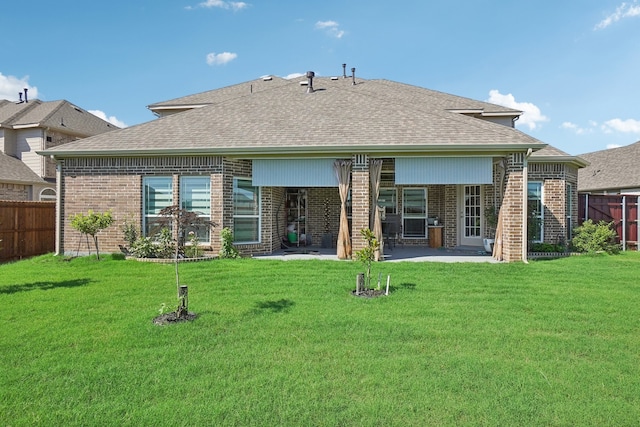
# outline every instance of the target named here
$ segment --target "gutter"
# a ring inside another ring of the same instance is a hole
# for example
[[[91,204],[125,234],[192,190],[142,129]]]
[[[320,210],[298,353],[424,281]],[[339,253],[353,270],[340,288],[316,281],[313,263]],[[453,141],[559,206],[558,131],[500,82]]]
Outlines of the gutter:
[[[238,156],[250,156],[247,158],[271,157],[279,155],[290,155],[295,154],[314,155],[320,157],[325,157],[335,154],[346,154],[350,155],[356,152],[371,154],[385,154],[389,155],[410,154],[432,155],[436,153],[442,155],[449,153],[458,155],[462,154],[471,155],[496,156],[516,152],[524,152],[528,149],[543,149],[547,144],[530,144],[520,147],[516,144],[476,144],[436,145],[416,147],[415,145],[373,145],[351,146],[338,145],[334,146],[311,146],[307,147],[293,146],[273,147],[261,150],[254,147],[246,147],[186,148],[114,150],[64,150],[64,145],[60,146],[60,150],[53,149],[49,150],[35,151],[40,155],[51,156],[55,158],[74,157],[113,157],[191,155],[203,156],[207,155]]]

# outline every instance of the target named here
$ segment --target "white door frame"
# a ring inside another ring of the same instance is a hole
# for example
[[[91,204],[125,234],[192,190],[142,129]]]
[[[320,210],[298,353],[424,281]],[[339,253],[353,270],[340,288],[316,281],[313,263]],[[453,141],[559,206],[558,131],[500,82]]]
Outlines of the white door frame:
[[[457,200],[457,216],[458,220],[457,229],[457,236],[458,244],[462,246],[476,246],[481,247],[483,246],[484,208],[483,186],[479,184],[472,184],[470,185],[459,185],[457,191],[458,195]],[[477,187],[477,194],[471,195],[476,199],[469,201],[474,204],[468,207],[470,208],[465,210],[466,204],[465,187]]]

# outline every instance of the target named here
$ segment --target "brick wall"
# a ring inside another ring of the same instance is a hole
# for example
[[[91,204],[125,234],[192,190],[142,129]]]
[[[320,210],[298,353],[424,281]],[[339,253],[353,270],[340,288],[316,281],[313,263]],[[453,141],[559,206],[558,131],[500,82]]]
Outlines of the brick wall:
[[[524,153],[512,153],[507,158],[507,162],[505,174],[505,189],[503,202],[501,207],[501,211],[503,216],[503,257],[506,262],[522,260],[523,228],[523,198],[524,194],[523,183],[523,167],[525,159]]]
[[[30,200],[31,186],[18,184],[0,183],[0,200],[21,201],[26,201]]]
[[[352,252],[354,253],[366,247],[366,242],[361,234],[360,230],[369,228],[370,178],[368,156],[364,155],[353,155],[352,172],[352,180],[351,184],[352,192],[352,227],[351,231],[352,245]]]
[[[100,252],[119,252],[119,245],[124,244],[121,227],[125,220],[134,221],[140,228],[142,224],[142,181],[144,176],[174,176],[174,204],[179,201],[179,187],[176,183],[180,175],[187,176],[208,175],[212,176],[212,199],[220,196],[214,189],[222,170],[222,159],[216,156],[205,157],[145,158],[81,158],[64,160],[61,187],[64,204],[61,208],[62,226],[59,238],[61,243],[60,252],[65,253],[75,253],[80,243],[80,253],[88,253],[86,242],[80,242],[80,234],[70,226],[70,217],[78,213],[85,213],[90,209],[99,212],[112,211],[115,220],[113,225],[99,234]],[[212,250],[219,241],[219,227],[212,234]],[[212,212],[213,221],[217,214]]]

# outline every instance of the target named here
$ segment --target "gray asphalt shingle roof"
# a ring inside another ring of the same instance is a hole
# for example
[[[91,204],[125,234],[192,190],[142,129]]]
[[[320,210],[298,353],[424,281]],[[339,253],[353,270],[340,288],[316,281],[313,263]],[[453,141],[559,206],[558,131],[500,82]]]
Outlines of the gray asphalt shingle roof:
[[[637,142],[623,147],[621,147],[582,154],[580,157],[590,162],[590,165],[579,171],[578,190],[586,192],[592,191],[635,189],[640,188],[640,177],[638,174],[638,165],[640,161],[640,141]]]
[[[72,133],[82,137],[103,133],[120,128],[65,100],[51,101],[43,101],[35,99],[28,102],[16,103],[4,100],[0,104],[0,126],[8,128],[27,126],[32,126],[44,127],[66,133]]]
[[[467,151],[472,152],[512,149],[543,148],[544,143],[513,128],[451,112],[446,110],[482,110],[516,116],[519,112],[511,109],[386,80],[357,80],[358,84],[352,85],[350,79],[315,78],[313,86],[316,92],[308,94],[300,79],[292,81],[275,78],[270,81],[259,80],[169,101],[167,105],[181,105],[204,103],[208,105],[109,133],[92,137],[47,150],[45,154],[68,155],[108,155],[173,153],[230,154],[242,155],[313,154],[318,155],[351,151],[355,148],[378,153]]]
[[[6,183],[25,184],[44,183],[45,181],[34,172],[24,163],[20,160],[0,152],[0,182]]]

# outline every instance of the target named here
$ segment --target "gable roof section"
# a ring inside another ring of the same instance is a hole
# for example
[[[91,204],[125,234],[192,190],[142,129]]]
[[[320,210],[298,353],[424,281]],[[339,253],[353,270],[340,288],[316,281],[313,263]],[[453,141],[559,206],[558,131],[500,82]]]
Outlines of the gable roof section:
[[[591,163],[590,165],[579,171],[578,190],[583,192],[594,191],[634,189],[640,188],[640,175],[638,175],[638,164],[640,161],[640,141],[626,146],[587,153],[579,156]]]
[[[20,160],[0,152],[0,182],[5,183],[20,184],[25,185],[37,183],[44,183],[45,181],[34,172],[24,163]]]
[[[589,164],[589,162],[580,157],[571,155],[555,147],[549,145],[538,151],[533,152],[530,158],[530,162],[537,163],[569,163],[579,168],[583,168]]]
[[[46,128],[83,137],[92,136],[120,128],[65,100],[43,102],[37,99],[28,102],[16,103],[10,102],[0,103],[0,126],[15,129],[35,127]]]
[[[315,78],[314,93],[307,93],[307,88],[300,85],[300,81],[275,80],[277,86],[265,89],[272,81],[263,82],[265,88],[251,93],[244,84],[200,94],[200,101],[209,100],[209,105],[161,118],[132,127],[70,143],[41,152],[58,156],[202,154],[233,155],[241,157],[296,155],[326,156],[331,154],[352,153],[354,149],[378,154],[416,155],[422,153],[458,153],[491,155],[508,151],[544,148],[546,144],[513,128],[446,111],[460,101],[464,109],[476,106],[499,111],[501,107],[384,80],[359,80],[355,86],[347,79]],[[181,102],[193,102],[186,96]],[[505,114],[516,110],[504,109]]]

